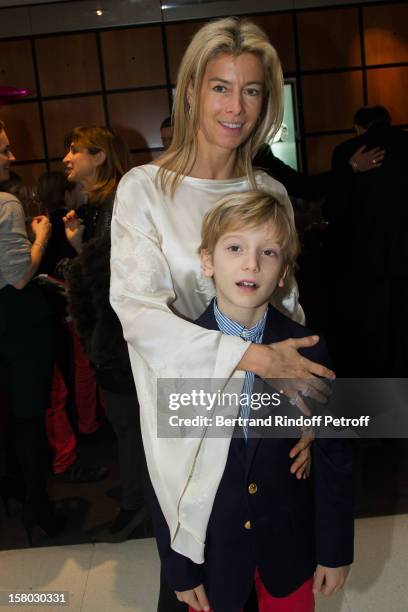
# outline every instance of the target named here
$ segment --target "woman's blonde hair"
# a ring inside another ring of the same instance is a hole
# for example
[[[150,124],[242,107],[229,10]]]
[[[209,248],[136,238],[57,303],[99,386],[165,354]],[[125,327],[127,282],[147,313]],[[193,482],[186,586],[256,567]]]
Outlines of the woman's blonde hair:
[[[65,136],[65,148],[68,150],[71,144],[86,148],[91,155],[95,155],[101,151],[105,154],[105,160],[97,169],[97,178],[96,182],[92,188],[88,190],[89,200],[95,204],[102,203],[112,192],[116,187],[120,179],[130,169],[130,161],[129,152],[127,146],[119,134],[109,128],[102,126],[92,126],[88,127],[76,127]]]
[[[297,257],[300,251],[300,245],[294,221],[287,211],[286,207],[270,194],[262,191],[256,190],[229,194],[220,199],[206,214],[203,219],[201,231],[201,243],[198,250],[199,254],[203,251],[213,254],[216,244],[223,235],[229,232],[264,226],[269,224],[273,226],[275,238],[281,249],[283,267],[287,267],[289,273],[293,272]]]
[[[238,56],[244,53],[251,53],[259,57],[263,65],[265,78],[262,107],[255,129],[248,139],[237,148],[237,162],[248,177],[252,187],[256,188],[255,176],[252,167],[252,160],[268,136],[274,137],[280,126],[283,116],[283,77],[280,62],[276,51],[263,30],[249,20],[230,17],[217,20],[204,25],[195,35],[185,53],[179,69],[172,116],[173,122],[173,139],[158,173],[159,186],[165,191],[170,184],[172,197],[183,176],[188,174],[193,166],[197,155],[197,136],[200,112],[200,96],[205,70],[210,60],[222,53]],[[190,91],[190,103],[187,97]]]

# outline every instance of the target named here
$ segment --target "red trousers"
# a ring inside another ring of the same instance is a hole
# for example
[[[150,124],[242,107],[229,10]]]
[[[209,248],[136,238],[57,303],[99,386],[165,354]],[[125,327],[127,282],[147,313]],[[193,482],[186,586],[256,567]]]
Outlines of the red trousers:
[[[84,350],[80,339],[71,322],[68,325],[72,334],[73,344],[75,376],[75,402],[78,421],[78,428],[80,433],[85,434],[89,434],[93,433],[100,427],[97,418],[97,387],[94,372]]]
[[[55,364],[51,391],[51,404],[46,411],[46,425],[49,445],[53,453],[53,473],[58,474],[68,469],[77,459],[76,449],[77,445],[77,440],[66,413],[66,402],[68,393],[64,379],[57,364]],[[96,431],[99,426],[97,419],[97,387],[93,370],[86,356],[79,338],[71,326],[74,351],[73,357],[75,361],[75,386],[74,390],[79,432],[85,434],[90,434]],[[99,392],[100,405],[104,408],[104,396]]]
[[[76,438],[69,421],[66,412],[66,400],[68,395],[65,383],[58,366],[54,364],[54,369],[51,393],[51,404],[45,414],[48,439],[49,445],[53,453],[53,472],[56,474],[63,472],[73,464],[77,458],[76,449]]]
[[[256,570],[254,580],[258,600],[259,612],[315,612],[314,596],[312,591],[313,585],[313,577],[308,580],[295,591],[285,597],[281,598],[274,597],[270,595],[263,584],[259,575],[258,570]],[[194,612],[193,608],[189,607],[189,612]]]

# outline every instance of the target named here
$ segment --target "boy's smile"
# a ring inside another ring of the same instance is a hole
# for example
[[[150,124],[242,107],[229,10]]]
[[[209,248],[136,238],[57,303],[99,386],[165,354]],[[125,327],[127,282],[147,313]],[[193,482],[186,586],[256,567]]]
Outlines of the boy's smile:
[[[212,277],[215,282],[218,306],[225,315],[237,322],[250,328],[261,319],[267,307],[269,300],[277,286],[283,286],[286,269],[283,269],[283,257],[277,240],[274,225],[269,224],[247,229],[243,228],[229,232],[221,236],[216,245],[213,253],[203,252],[201,256],[203,272],[207,277]]]

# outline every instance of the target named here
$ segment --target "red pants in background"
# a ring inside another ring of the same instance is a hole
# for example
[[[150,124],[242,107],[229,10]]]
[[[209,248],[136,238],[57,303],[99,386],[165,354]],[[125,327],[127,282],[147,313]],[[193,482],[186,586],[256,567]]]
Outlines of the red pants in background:
[[[63,472],[69,468],[77,459],[76,448],[77,444],[75,435],[70,424],[66,411],[66,403],[68,392],[63,378],[57,365],[54,365],[54,370],[51,391],[51,404],[45,413],[47,433],[49,445],[53,453],[53,473],[56,474]]]
[[[94,371],[86,355],[79,337],[73,327],[72,321],[68,325],[72,335],[73,345],[74,371],[75,380],[74,385],[75,403],[78,421],[78,429],[81,434],[91,434],[98,430],[99,426],[97,418],[97,388]]]
[[[267,591],[260,578],[258,570],[255,571],[254,583],[257,593],[259,612],[314,612],[315,608],[314,596],[312,591],[313,585],[313,577],[308,580],[295,591],[287,596],[282,598],[273,597]],[[193,608],[189,607],[189,612],[195,612]]]

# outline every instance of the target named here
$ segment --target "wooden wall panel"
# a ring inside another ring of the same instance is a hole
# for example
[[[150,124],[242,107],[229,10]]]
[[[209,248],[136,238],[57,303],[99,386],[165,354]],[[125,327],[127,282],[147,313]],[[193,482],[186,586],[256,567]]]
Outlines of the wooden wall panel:
[[[369,70],[367,74],[369,104],[379,104],[386,107],[390,112],[394,123],[408,124],[408,67],[397,67],[395,68],[389,68]]]
[[[146,148],[161,147],[160,126],[163,119],[167,117],[169,113],[168,105],[167,90],[161,90],[144,91],[116,94],[109,94],[108,99],[109,113],[111,125],[119,131],[125,139],[130,148]]]
[[[62,162],[62,158],[61,160],[55,161],[50,163],[50,171],[55,171],[64,172],[64,168],[65,168]]]
[[[137,152],[131,154],[131,161],[133,166],[137,166],[150,163],[161,155],[162,155],[162,151],[150,151],[146,152]]]
[[[100,73],[95,34],[79,34],[38,39],[36,45],[41,90],[42,96],[60,95],[96,91],[101,89]]]
[[[317,131],[333,131],[347,129],[351,129],[353,124],[352,118],[356,109],[363,105],[363,92],[362,73],[358,71],[339,73],[302,76],[302,85],[304,109],[304,120],[306,132]]]
[[[179,65],[185,51],[194,35],[203,24],[203,22],[191,22],[189,23],[183,23],[168,25],[166,27],[166,31],[168,54],[171,83],[175,84],[177,79],[177,73]]]
[[[357,8],[306,12],[297,15],[299,37],[301,70],[306,70],[353,67],[361,65],[361,56]]]
[[[104,125],[105,121],[102,98],[103,97],[97,96],[66,99],[52,100],[44,102],[44,112],[47,136],[47,143],[50,157],[64,156],[64,137],[69,130],[77,126],[84,125]]]
[[[251,20],[261,27],[266,32],[269,37],[271,42],[276,49],[280,58],[284,72],[292,72],[296,70],[296,63],[293,24],[293,19],[291,14],[271,14],[273,15],[250,16]]]
[[[296,67],[295,51],[294,46],[294,36],[292,18],[291,14],[274,14],[272,15],[251,16],[252,20],[265,30],[278,52],[282,65],[284,71],[289,72],[295,71]],[[204,22],[195,22],[174,24],[166,26],[166,32],[171,82],[176,83],[178,67],[185,51],[193,36],[202,26]]]
[[[143,87],[166,84],[161,27],[148,27],[105,32],[101,33],[101,38],[105,79],[107,89],[116,89],[134,87]]]
[[[408,4],[393,4],[395,5],[374,6],[364,7],[364,14],[365,42],[366,54],[366,61],[368,65],[373,64],[408,62]]]
[[[336,146],[342,142],[354,137],[354,133],[349,135],[340,135],[312,136],[306,137],[306,149],[308,174],[316,174],[322,172],[331,170],[331,164],[332,154]]]
[[[28,186],[35,186],[39,177],[46,171],[46,163],[34,163],[36,164],[31,164],[17,165],[12,168],[22,179],[24,183]],[[36,214],[41,213],[38,210]]]
[[[284,71],[288,73],[296,72],[294,32],[294,18],[298,24],[301,78],[304,124],[309,170],[316,172],[328,167],[332,149],[345,135],[310,136],[311,132],[334,132],[352,128],[352,117],[356,109],[364,104],[362,71],[346,69],[361,66],[358,8],[349,6],[249,16],[266,31],[280,55]],[[135,149],[162,148],[159,129],[161,121],[169,114],[162,27],[167,41],[170,80],[174,85],[180,60],[193,35],[206,22],[201,21],[169,23],[99,32],[111,125],[119,129],[131,147]],[[58,96],[56,100],[43,100],[49,157],[64,156],[63,139],[66,132],[76,125],[106,124],[102,95],[66,98],[67,94],[99,92],[102,87],[96,32],[75,34],[51,35],[35,39],[42,96]],[[382,104],[390,109],[395,124],[408,124],[408,66],[382,68],[381,64],[408,63],[408,3],[390,2],[362,7],[367,66],[380,66],[366,72],[369,104]],[[43,160],[44,154],[38,102],[29,101],[0,107],[0,116],[7,122],[13,147],[19,160]],[[35,90],[34,64],[31,52],[31,41],[27,39],[0,41],[0,84],[13,85]],[[133,153],[134,164],[145,163],[159,155],[161,150]],[[20,166],[28,176],[33,176],[43,163]],[[110,90],[138,88],[136,92],[116,93]],[[157,85],[164,87],[157,90],[142,90]],[[303,74],[310,70],[320,74]]]
[[[44,151],[38,106],[37,102],[25,102],[23,103],[6,105],[1,107],[0,112],[1,119],[5,122],[12,150],[18,161],[31,160],[40,158],[44,158]]]
[[[21,88],[27,88],[35,92],[36,88],[30,40],[20,40],[16,41],[0,42],[0,85],[14,86]]]

